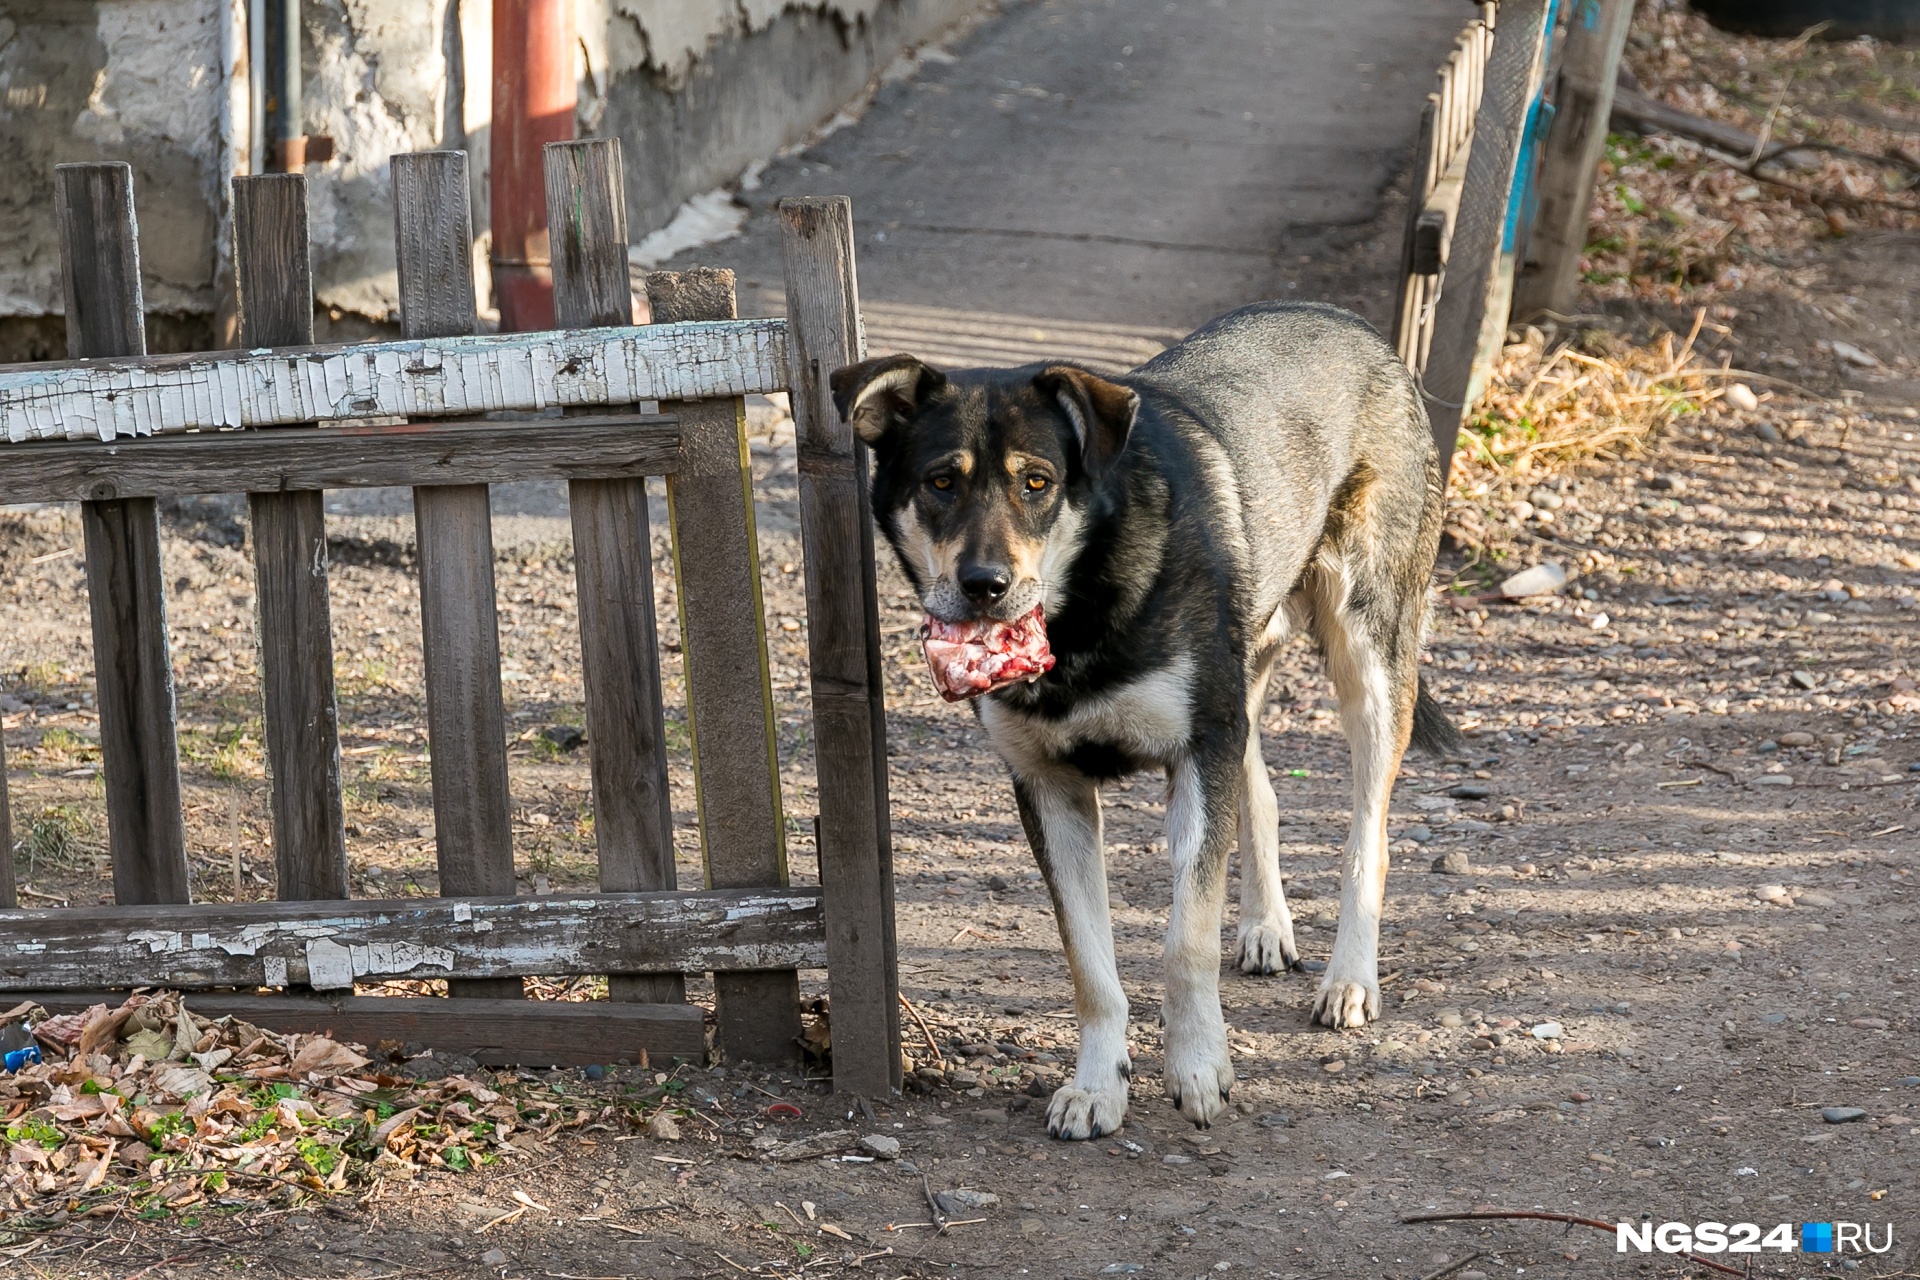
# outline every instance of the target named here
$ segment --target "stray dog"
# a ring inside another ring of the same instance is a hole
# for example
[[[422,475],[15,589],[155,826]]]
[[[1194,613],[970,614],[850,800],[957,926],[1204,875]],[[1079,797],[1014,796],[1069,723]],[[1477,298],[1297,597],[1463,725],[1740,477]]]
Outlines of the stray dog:
[[[1377,946],[1387,867],[1386,826],[1391,787],[1408,741],[1442,754],[1456,747],[1457,735],[1420,683],[1417,669],[1441,524],[1443,488],[1427,416],[1410,373],[1366,321],[1332,306],[1261,303],[1222,316],[1131,373],[1109,379],[1068,363],[943,373],[906,354],[873,359],[837,371],[830,380],[839,412],[873,451],[873,511],[929,613],[929,627],[1027,629],[1038,609],[1053,665],[976,697],[975,713],[1011,770],[1020,818],[1051,893],[1075,989],[1082,1038],[1074,1079],[1050,1100],[1048,1130],[1061,1138],[1097,1138],[1121,1125],[1129,1099],[1128,1002],[1117,974],[1103,851],[1099,784],[1139,770],[1164,770],[1168,778],[1167,835],[1175,883],[1165,950],[1165,1089],[1185,1117],[1203,1128],[1224,1109],[1234,1077],[1217,990],[1228,857],[1237,837],[1243,859],[1237,966],[1250,975],[1302,968],[1280,876],[1277,802],[1260,749],[1259,722],[1273,660],[1292,629],[1306,628],[1326,658],[1353,756],[1353,818],[1344,853],[1339,927],[1311,1015],[1327,1027],[1356,1027],[1379,1014]]]

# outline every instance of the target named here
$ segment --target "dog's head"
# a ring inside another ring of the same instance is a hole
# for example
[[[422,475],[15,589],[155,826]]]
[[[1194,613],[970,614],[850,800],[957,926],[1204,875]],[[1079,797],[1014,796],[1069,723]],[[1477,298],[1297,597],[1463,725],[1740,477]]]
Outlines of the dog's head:
[[[839,412],[873,451],[876,465],[872,503],[877,517],[932,616],[952,623],[989,618],[1012,622],[1052,598],[1079,548],[1087,502],[1124,451],[1140,401],[1131,389],[1070,365],[944,374],[911,356],[895,354],[836,370],[830,382]]]

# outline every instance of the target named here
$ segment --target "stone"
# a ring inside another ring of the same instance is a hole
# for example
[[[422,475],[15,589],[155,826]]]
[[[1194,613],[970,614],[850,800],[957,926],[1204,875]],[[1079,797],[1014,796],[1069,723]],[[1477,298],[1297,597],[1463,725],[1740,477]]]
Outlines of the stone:
[[[1836,900],[1830,896],[1816,891],[1805,891],[1798,895],[1797,903],[1821,909],[1829,909],[1838,905]]]
[[[1850,1020],[1848,1025],[1856,1029],[1877,1031],[1886,1030],[1890,1027],[1887,1020],[1874,1017],[1858,1017]]]
[[[1835,338],[1830,344],[1835,355],[1848,364],[1860,368],[1874,368],[1880,366],[1882,362],[1877,356],[1855,345]]]
[[[1746,383],[1732,383],[1725,389],[1724,399],[1731,407],[1744,412],[1752,412],[1758,410],[1760,402],[1756,394]]]
[[[1322,1064],[1323,1071],[1328,1074],[1341,1074],[1346,1068],[1347,1064],[1345,1060],[1337,1058]]]
[[[1263,1115],[1258,1119],[1257,1123],[1264,1127],[1273,1128],[1291,1128],[1294,1122],[1292,1117],[1285,1113],[1274,1112]]]
[[[957,1209],[977,1211],[997,1207],[1000,1203],[1000,1198],[997,1194],[970,1188],[957,1188],[937,1193],[936,1199],[942,1202],[942,1210],[951,1213]]]
[[[1759,775],[1749,781],[1749,787],[1791,787],[1794,783],[1793,776],[1785,773]]]
[[[902,1152],[902,1144],[898,1138],[887,1135],[864,1135],[858,1143],[861,1150],[881,1160],[898,1160]]]
[[[1777,742],[1779,746],[1790,748],[1800,748],[1813,746],[1816,740],[1812,732],[1802,731],[1791,731],[1779,735]]]
[[[1775,884],[1765,884],[1755,888],[1754,895],[1758,900],[1780,906],[1789,906],[1793,905],[1792,899],[1783,885]]]
[[[1686,477],[1672,472],[1654,476],[1648,483],[1649,488],[1658,492],[1665,492],[1678,494],[1686,491],[1688,484]]]
[[[487,1266],[504,1266],[508,1260],[508,1256],[503,1250],[496,1247],[488,1250],[479,1256],[481,1263]]]
[[[1537,1040],[1552,1040],[1562,1038],[1564,1034],[1563,1025],[1556,1021],[1548,1021],[1533,1026],[1530,1030],[1530,1035]]]
[[[1753,433],[1759,439],[1768,443],[1777,443],[1782,439],[1780,431],[1770,423],[1762,422],[1754,426]]]
[[[990,890],[997,892],[1005,892],[1013,886],[1001,875],[995,874],[988,877],[988,886]]]
[[[1418,844],[1425,844],[1433,839],[1433,833],[1430,827],[1423,824],[1417,824],[1407,828],[1403,833],[1403,838]]]
[[[648,1136],[657,1140],[675,1142],[682,1140],[682,1133],[678,1124],[670,1115],[663,1111],[655,1114],[648,1122],[646,1129]]]
[[[1568,581],[1568,575],[1564,566],[1558,562],[1544,561],[1509,577],[1501,583],[1500,590],[1503,596],[1514,598],[1555,594],[1565,587]]]
[[[1847,1106],[1836,1106],[1821,1109],[1821,1117],[1828,1124],[1842,1124],[1856,1122],[1867,1118],[1868,1112],[1863,1108]]]
[[[1491,794],[1489,786],[1479,783],[1461,783],[1450,788],[1447,793],[1448,797],[1457,800],[1465,800],[1474,801],[1486,799]]]
[[[1433,860],[1431,867],[1433,873],[1452,875],[1465,875],[1470,873],[1471,868],[1468,856],[1464,850],[1454,849]]]

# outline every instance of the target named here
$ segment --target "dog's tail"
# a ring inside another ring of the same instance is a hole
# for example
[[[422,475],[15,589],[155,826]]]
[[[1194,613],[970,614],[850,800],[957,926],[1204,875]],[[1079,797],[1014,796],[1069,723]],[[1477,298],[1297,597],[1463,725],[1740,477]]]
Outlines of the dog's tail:
[[[1411,745],[1432,756],[1442,759],[1458,758],[1464,753],[1464,740],[1437,701],[1432,697],[1424,680],[1420,679],[1417,686],[1411,734]]]

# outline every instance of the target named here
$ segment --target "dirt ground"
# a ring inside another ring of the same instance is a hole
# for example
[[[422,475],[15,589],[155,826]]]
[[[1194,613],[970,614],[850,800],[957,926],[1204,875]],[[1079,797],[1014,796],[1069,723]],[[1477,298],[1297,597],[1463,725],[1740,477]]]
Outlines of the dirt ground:
[[[1629,1221],[1867,1222],[1895,1248],[1860,1260],[1758,1254],[1756,1274],[1920,1272],[1920,1055],[1915,1051],[1920,861],[1920,416],[1913,404],[1920,235],[1878,226],[1771,249],[1787,274],[1719,281],[1711,297],[1594,294],[1625,329],[1712,306],[1719,352],[1755,371],[1756,409],[1717,402],[1662,436],[1646,457],[1567,469],[1538,481],[1559,499],[1548,522],[1483,502],[1499,547],[1448,554],[1426,672],[1471,744],[1465,763],[1410,759],[1395,790],[1381,1021],[1359,1032],[1310,1027],[1311,977],[1222,977],[1238,1083],[1225,1122],[1196,1133],[1160,1098],[1157,960],[1169,891],[1159,782],[1141,777],[1106,792],[1115,933],[1133,1011],[1134,1101],[1122,1133],[1081,1145],[1046,1138],[1043,1099],[1073,1064],[1071,997],[1046,894],[1023,843],[1002,769],[969,715],[936,699],[917,651],[918,610],[891,564],[882,575],[901,953],[911,1085],[899,1099],[836,1099],[807,1071],[715,1066],[537,1074],[526,1084],[605,1102],[600,1120],[477,1172],[385,1181],[353,1197],[206,1201],[187,1213],[63,1220],[56,1208],[5,1247],[17,1274],[582,1277],[935,1276],[1581,1277],[1703,1274],[1667,1256],[1616,1253],[1608,1234],[1541,1221],[1403,1224],[1405,1215],[1499,1207]],[[104,902],[104,834],[76,516],[50,509],[0,512],[0,702],[26,904]],[[338,501],[332,582],[354,891],[369,897],[435,891],[410,530],[402,494]],[[166,547],[195,893],[208,901],[272,895],[244,507],[215,499],[168,509]],[[593,840],[584,751],[560,746],[582,719],[566,519],[552,491],[498,494],[499,579],[522,893],[591,885]],[[1262,724],[1283,812],[1283,860],[1307,955],[1330,945],[1347,802],[1346,751],[1318,663],[1302,648],[1278,676]],[[765,578],[794,876],[810,881],[813,790],[792,446],[777,404],[753,406]],[[1487,583],[1545,558],[1577,574],[1567,594],[1513,604],[1485,598]],[[685,733],[671,736],[682,884],[699,882]],[[678,1100],[680,1139],[649,1138],[629,1121],[631,1101],[665,1085]],[[679,681],[670,557],[656,530],[657,588],[670,692]],[[927,1192],[946,1193],[947,1232],[931,1228]],[[1316,287],[1351,276],[1352,263],[1327,262]],[[1871,365],[1835,353],[1835,338],[1873,353]]]

